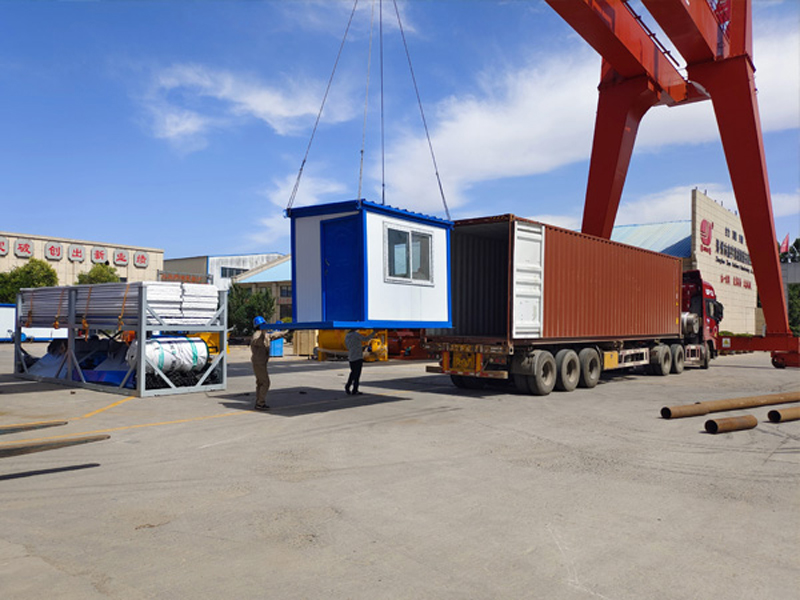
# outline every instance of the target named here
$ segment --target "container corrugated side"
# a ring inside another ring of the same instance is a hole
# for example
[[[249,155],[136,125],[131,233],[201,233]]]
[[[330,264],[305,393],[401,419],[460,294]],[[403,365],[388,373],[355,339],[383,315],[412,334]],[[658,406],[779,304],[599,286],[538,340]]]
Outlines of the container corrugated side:
[[[682,272],[680,259],[587,235],[545,225],[544,300],[543,337],[554,339],[591,339],[634,338],[678,336],[680,332],[680,308]]]

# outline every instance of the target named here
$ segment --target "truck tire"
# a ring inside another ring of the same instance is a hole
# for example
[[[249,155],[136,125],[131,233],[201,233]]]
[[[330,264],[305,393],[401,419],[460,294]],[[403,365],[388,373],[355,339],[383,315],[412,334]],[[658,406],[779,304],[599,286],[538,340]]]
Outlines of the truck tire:
[[[542,396],[547,395],[554,389],[557,379],[556,363],[553,356],[549,351],[543,350],[536,350],[533,352],[534,364],[534,373],[528,376],[528,384],[532,394]]]
[[[679,344],[674,344],[669,347],[672,355],[672,363],[671,372],[678,375],[684,371],[685,363],[685,352],[683,346]]]
[[[516,389],[523,394],[529,395],[532,393],[530,387],[528,383],[528,376],[523,374],[514,374],[513,376]]]
[[[596,386],[600,378],[601,368],[600,357],[596,350],[592,348],[583,348],[578,354],[580,365],[580,369],[579,386],[583,388],[592,388]]]
[[[465,388],[475,390],[479,389],[483,389],[485,381],[479,377],[465,376],[463,378],[464,380]]]
[[[672,357],[669,347],[663,344],[659,344],[651,351],[650,368],[650,373],[659,376],[665,376],[669,374],[672,366]]]
[[[710,365],[710,355],[711,355],[709,347],[707,345],[703,345],[702,347],[700,361],[700,369],[708,369]]]
[[[581,370],[578,355],[574,350],[568,349],[561,349],[555,356],[557,376],[556,389],[569,392],[574,390],[578,384]]]
[[[450,377],[452,382],[457,388],[464,389],[466,386],[464,382],[464,377],[460,375],[451,374]]]

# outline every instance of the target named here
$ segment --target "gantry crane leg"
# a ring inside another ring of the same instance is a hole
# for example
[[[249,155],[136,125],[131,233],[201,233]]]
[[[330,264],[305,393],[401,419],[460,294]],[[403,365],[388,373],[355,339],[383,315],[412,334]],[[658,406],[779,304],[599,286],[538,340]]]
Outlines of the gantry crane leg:
[[[754,70],[747,56],[738,57],[688,67],[689,79],[702,85],[711,96],[735,196],[750,254],[754,274],[761,298],[768,335],[790,335],[778,255],[770,192],[753,75]]]
[[[617,82],[608,64],[603,62],[604,81],[599,87],[599,98],[582,226],[582,232],[608,239],[612,232],[640,121],[648,109],[658,103],[659,97],[649,79],[644,76]]]

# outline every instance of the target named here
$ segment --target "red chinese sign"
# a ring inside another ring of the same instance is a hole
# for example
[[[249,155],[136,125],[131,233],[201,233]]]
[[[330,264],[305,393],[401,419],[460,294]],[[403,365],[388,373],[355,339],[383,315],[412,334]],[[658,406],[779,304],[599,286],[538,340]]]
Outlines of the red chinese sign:
[[[700,231],[700,240],[701,242],[700,251],[711,255],[711,249],[712,235],[714,223],[705,219],[701,222]]]
[[[15,241],[14,252],[17,257],[24,258],[29,258],[33,256],[33,244],[31,240],[23,239],[19,239]]]
[[[96,264],[104,264],[108,262],[108,253],[106,249],[98,247],[93,247],[91,250],[91,261]]]
[[[135,266],[141,268],[146,268],[149,264],[149,258],[147,252],[135,252],[133,260]]]
[[[45,244],[45,258],[52,261],[58,261],[62,260],[63,256],[63,246],[59,243],[53,242],[49,242]]]
[[[68,249],[68,259],[72,262],[83,262],[85,259],[85,249],[83,246],[75,245],[71,245]]]
[[[129,254],[127,250],[115,249],[113,255],[113,261],[115,265],[120,266],[128,266],[129,262]]]
[[[9,250],[9,243],[8,239],[4,237],[0,237],[0,256],[5,256],[8,254]]]

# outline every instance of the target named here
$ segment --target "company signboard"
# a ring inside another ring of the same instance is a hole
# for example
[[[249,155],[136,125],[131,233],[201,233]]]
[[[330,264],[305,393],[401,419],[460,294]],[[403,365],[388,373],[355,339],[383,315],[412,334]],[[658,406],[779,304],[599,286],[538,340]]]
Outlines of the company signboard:
[[[736,333],[755,334],[756,288],[750,256],[739,216],[696,190],[693,193],[693,223],[694,257],[704,279],[714,286],[719,300],[725,307],[725,316],[719,329]]]

